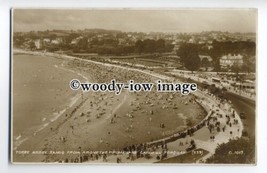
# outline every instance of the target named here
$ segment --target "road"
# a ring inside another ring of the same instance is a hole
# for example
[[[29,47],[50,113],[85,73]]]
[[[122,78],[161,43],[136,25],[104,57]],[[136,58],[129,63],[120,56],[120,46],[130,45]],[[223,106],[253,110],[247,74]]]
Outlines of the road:
[[[246,98],[233,93],[234,92],[227,92],[226,95],[227,98],[232,101],[234,107],[239,114],[242,112],[244,112],[245,113],[247,118],[242,120],[244,124],[246,130],[251,137],[254,136],[255,136],[255,119],[256,121],[255,112],[255,101],[254,101],[251,99]],[[171,79],[165,75],[155,74],[152,72],[146,71],[139,69],[127,67],[119,66],[121,65],[108,64],[94,61],[90,60],[85,60],[83,61],[88,61],[93,63],[100,64],[107,66],[112,66],[129,70],[138,71],[152,76],[157,77],[161,79]],[[197,77],[187,76],[189,77],[197,82],[201,82],[201,79]],[[199,79],[200,81],[197,80]]]
[[[255,101],[253,101],[249,99],[243,97],[233,93],[227,92],[225,95],[226,98],[232,101],[233,106],[238,113],[244,112],[246,117],[246,119],[242,119],[245,129],[251,137],[255,136],[255,131],[256,113],[256,106]]]
[[[250,137],[254,137],[255,135],[255,126],[256,118],[255,114],[256,106],[255,102],[253,98],[248,98],[238,95],[240,93],[235,94],[233,90],[229,90],[231,91],[226,92],[224,96],[226,98],[232,101],[234,109],[236,110],[239,115],[242,112],[244,112],[246,117],[246,119],[242,119],[245,129]],[[196,76],[189,76],[193,74],[188,73],[187,75],[181,75],[178,73],[170,73],[176,75],[177,75],[180,77],[185,78],[189,78],[193,80],[197,83],[200,84],[200,82],[206,81],[209,85],[214,84],[215,84],[216,87],[221,88],[221,83],[215,83],[210,80],[203,79]]]

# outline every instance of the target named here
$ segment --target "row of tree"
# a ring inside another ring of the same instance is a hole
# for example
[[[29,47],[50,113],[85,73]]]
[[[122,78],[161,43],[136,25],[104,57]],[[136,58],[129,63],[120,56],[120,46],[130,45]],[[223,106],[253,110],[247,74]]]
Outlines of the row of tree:
[[[157,40],[149,39],[142,40],[144,41],[139,40],[133,44],[119,44],[119,40],[109,38],[105,39],[92,39],[89,43],[87,37],[82,37],[84,38],[79,39],[77,43],[78,44],[70,44],[70,39],[64,41],[64,44],[59,45],[59,48],[63,50],[73,50],[73,52],[77,53],[81,52],[88,53],[109,54],[114,55],[122,55],[136,53],[140,54],[143,53],[159,53],[168,52],[172,51],[173,47],[173,45],[166,43],[165,40],[161,39]]]
[[[164,39],[152,40],[154,39],[145,39],[144,41],[138,40],[135,44],[136,50],[137,48],[138,53],[152,53],[156,52],[160,53],[164,52],[168,52],[172,51],[174,46],[170,44],[166,44]]]
[[[127,45],[119,44],[119,41],[114,39],[104,39],[100,40],[96,39],[91,40],[89,44],[86,37],[81,39],[80,39],[77,45],[73,46],[74,50],[74,52],[86,52],[90,53],[107,54],[121,55],[125,54],[136,53],[142,54],[140,53],[159,53],[168,52],[172,51],[174,45],[168,44],[164,41],[166,40],[161,39],[157,40],[150,39],[140,40],[136,41],[135,44],[131,45]]]
[[[216,70],[220,70],[220,64],[219,60],[221,56],[229,54],[240,54],[244,56],[244,66],[246,66],[245,69],[240,69],[240,71],[243,70],[251,71],[256,70],[252,68],[255,65],[251,62],[249,61],[249,57],[257,55],[256,54],[256,43],[251,41],[242,41],[230,42],[232,41],[223,42],[213,41],[213,42],[212,46],[214,47],[207,52],[212,58],[214,63],[214,66]],[[247,68],[251,68],[251,69],[247,69]]]
[[[178,48],[177,54],[180,58],[180,60],[183,66],[187,69],[193,71],[198,70],[201,65],[205,67],[209,65],[207,58],[203,58],[201,62],[199,55],[200,54],[204,55],[208,55],[213,59],[212,63],[213,62],[212,66],[214,67],[215,71],[220,71],[220,59],[223,55],[232,54],[239,54],[243,55],[243,66],[240,67],[235,65],[230,68],[233,68],[232,71],[241,71],[248,72],[255,71],[255,62],[251,61],[251,57],[255,57],[256,51],[256,44],[253,42],[248,41],[226,42],[222,42],[214,41],[211,49],[207,49],[204,45],[200,44],[187,43],[181,44],[179,50]]]
[[[228,164],[226,163],[233,164],[238,164],[236,163],[243,164],[251,164],[255,163],[255,138],[245,138],[243,137],[236,140],[231,140],[227,143],[226,143],[221,144],[216,148],[215,153],[212,157],[208,158],[206,162],[208,163],[223,164]]]

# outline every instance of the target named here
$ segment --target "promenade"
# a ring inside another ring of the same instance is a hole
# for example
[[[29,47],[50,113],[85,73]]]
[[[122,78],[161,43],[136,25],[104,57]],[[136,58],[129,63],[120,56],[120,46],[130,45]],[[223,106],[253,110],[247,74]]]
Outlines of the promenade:
[[[75,162],[106,163],[152,163],[182,155],[196,149],[202,149],[208,152],[196,160],[192,160],[192,163],[201,163],[214,154],[216,149],[219,144],[226,143],[231,139],[239,138],[242,136],[243,126],[242,122],[239,116],[229,103],[218,98],[210,93],[206,90],[199,90],[193,93],[195,96],[195,104],[199,104],[207,111],[207,116],[200,122],[194,126],[189,128],[185,131],[176,133],[170,136],[163,134],[161,139],[136,146],[128,148],[124,148],[127,154],[106,154],[96,153],[85,157],[86,154],[80,154],[79,159]],[[144,70],[128,67],[89,60],[63,55],[48,53],[45,55],[73,59],[78,59],[81,61],[88,62],[109,67],[110,66],[129,71],[135,71],[158,78],[158,79],[165,80],[169,82],[177,80],[175,78],[149,71],[150,70]],[[140,151],[148,154],[137,153]],[[187,115],[178,115],[182,117]]]
[[[205,73],[209,77],[205,78],[204,78],[199,75],[195,73],[190,72],[181,70],[172,70],[172,71],[168,73],[170,74],[184,78],[189,78],[194,81],[202,83],[204,82],[210,85],[214,84],[217,87],[223,89],[221,88],[226,88],[228,92],[230,92],[238,95],[251,100],[254,101],[255,101],[256,97],[256,95],[236,87],[231,86],[229,83],[219,82],[214,82],[212,81],[212,77],[217,77],[216,73],[215,72]]]

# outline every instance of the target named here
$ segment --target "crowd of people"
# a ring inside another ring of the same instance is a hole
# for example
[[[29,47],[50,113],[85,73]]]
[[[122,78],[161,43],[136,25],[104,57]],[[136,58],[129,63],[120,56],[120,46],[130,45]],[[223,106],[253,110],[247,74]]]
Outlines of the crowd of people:
[[[208,127],[210,134],[210,140],[214,141],[217,133],[226,131],[226,128],[232,128],[230,127],[239,123],[237,119],[235,119],[236,113],[234,112],[224,115],[217,111],[217,107],[221,109],[228,104],[226,100],[221,100],[209,93],[207,93],[211,99],[215,99],[218,104],[213,104],[213,107],[208,108],[201,102],[208,102],[207,99],[201,98],[197,96],[186,98],[181,101],[182,104],[186,105],[190,102],[196,104],[197,102],[208,110],[208,116],[197,124],[191,127],[188,127],[185,131],[179,132],[167,137],[149,142],[138,144],[132,144],[121,149],[124,153],[128,153],[126,159],[130,161],[140,158],[145,158],[149,159],[152,157],[151,152],[160,151],[160,153],[155,156],[158,161],[168,157],[168,143],[190,136],[194,136],[194,133],[204,127]],[[89,73],[91,78],[95,82],[106,82],[116,78],[117,81],[125,83],[131,79],[137,82],[155,82],[157,78],[149,75],[148,74],[138,73],[129,69],[118,68],[113,66],[104,66],[100,64],[96,64],[77,59],[74,59],[69,61],[67,65],[71,68],[73,68],[77,71]],[[141,110],[142,105],[149,105],[152,107],[156,104],[160,105],[159,101],[163,99],[161,94],[155,92],[149,93],[151,94],[136,93],[136,100],[131,104],[136,107],[128,115],[130,123],[134,120],[134,111]],[[109,157],[115,153],[109,152],[95,152],[97,153],[86,154],[82,154],[72,159],[61,160],[60,162],[83,162],[101,160],[99,161],[107,162]],[[162,109],[169,109],[167,108],[177,109],[177,105],[174,100],[176,96],[172,93],[168,93],[169,96],[164,99],[165,105],[162,105]],[[197,145],[193,139],[188,143],[179,142],[179,145],[186,145],[186,152],[196,149]],[[117,122],[117,115],[114,113],[109,122],[113,124]],[[125,161],[119,153],[117,156],[117,164]],[[153,117],[154,111],[149,111],[150,116],[149,121],[153,121]],[[126,132],[130,132],[134,128],[132,124],[126,129]],[[159,124],[160,128],[165,128],[166,124],[163,122]],[[145,101],[141,103],[137,96],[143,97]],[[221,122],[222,117],[227,119],[226,123]],[[91,104],[97,104],[97,101]],[[232,131],[229,132],[232,136]],[[148,136],[150,133],[148,130]],[[104,142],[102,138],[100,140]]]

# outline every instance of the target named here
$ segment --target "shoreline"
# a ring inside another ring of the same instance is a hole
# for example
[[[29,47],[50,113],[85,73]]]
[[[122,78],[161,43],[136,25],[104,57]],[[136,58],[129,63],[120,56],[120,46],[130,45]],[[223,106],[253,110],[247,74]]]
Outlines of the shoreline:
[[[18,136],[14,136],[12,141],[14,142],[14,145],[12,145],[13,149],[14,150],[22,144],[29,139],[29,133],[32,133],[33,136],[38,135],[39,132],[43,130],[48,127],[50,123],[52,123],[62,116],[68,109],[72,107],[78,102],[81,97],[81,96],[78,92],[76,95],[71,98],[70,99],[69,103],[68,103],[63,107],[66,107],[60,110],[56,112],[58,113],[52,113],[50,116],[42,118],[42,121],[40,125],[36,125],[30,128],[32,129],[31,132],[27,130],[24,131],[18,134]],[[68,71],[76,75],[81,77],[87,81],[89,81],[87,77],[79,73],[65,67],[64,68],[62,63],[61,62],[60,66],[56,65],[54,65],[54,68],[60,69],[64,71]],[[35,54],[34,52],[30,52],[22,51],[23,53],[21,54],[30,55],[35,55],[39,56],[39,54]],[[19,56],[20,54],[20,50],[14,50],[16,55],[16,52]],[[52,56],[50,56],[48,57],[54,58],[56,58]],[[43,55],[42,55],[40,56],[45,56]]]
[[[145,71],[137,69],[124,67],[119,66],[115,65],[108,64],[99,62],[92,61],[90,60],[86,60],[75,57],[73,57],[65,55],[59,55],[52,53],[51,53],[52,54],[51,56],[56,58],[60,57],[60,58],[64,57],[62,58],[67,58],[78,59],[84,61],[91,62],[96,64],[100,64],[105,66],[109,66],[118,67],[122,69],[124,69],[136,71],[143,73],[159,78],[167,80],[171,80],[172,78],[162,75],[158,74],[154,74],[148,71]],[[205,117],[200,123],[206,119]],[[208,113],[206,117],[210,116],[209,115]],[[31,53],[34,54],[35,54],[35,52]],[[37,54],[40,52],[36,52]],[[201,107],[205,108],[202,106],[201,106]],[[46,54],[45,56],[47,56]]]

